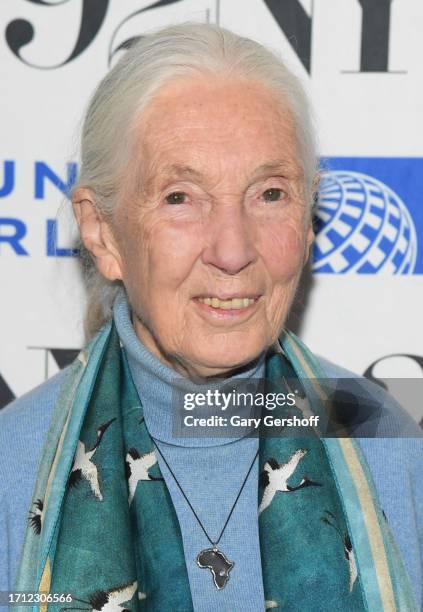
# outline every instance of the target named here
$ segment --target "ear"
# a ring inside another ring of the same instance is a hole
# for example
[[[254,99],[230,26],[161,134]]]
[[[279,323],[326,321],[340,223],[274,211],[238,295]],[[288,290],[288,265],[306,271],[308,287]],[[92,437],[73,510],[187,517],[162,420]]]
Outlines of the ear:
[[[306,235],[305,253],[304,256],[304,265],[306,264],[309,258],[312,244],[315,238],[315,236],[313,228],[312,218],[310,218],[310,219]]]
[[[305,252],[304,265],[308,261],[312,244],[315,239],[315,235],[313,227],[314,216],[315,212],[315,204],[317,201],[317,195],[321,178],[321,174],[318,170],[313,177],[311,191],[313,200],[311,212],[309,217],[307,230],[306,237],[306,247]]]
[[[312,195],[317,194],[320,185],[322,174],[323,173],[319,170],[315,172],[312,183]]]
[[[81,237],[83,243],[94,259],[98,271],[107,279],[111,281],[122,279],[122,264],[120,254],[118,249],[109,224],[102,218],[95,201],[94,193],[89,188],[79,188],[73,193],[72,202],[75,217],[78,224]]]

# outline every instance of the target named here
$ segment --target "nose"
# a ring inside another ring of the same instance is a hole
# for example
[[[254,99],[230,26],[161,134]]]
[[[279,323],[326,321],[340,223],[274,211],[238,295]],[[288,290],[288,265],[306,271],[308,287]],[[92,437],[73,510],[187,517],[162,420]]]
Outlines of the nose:
[[[205,230],[207,245],[202,254],[203,263],[214,266],[227,274],[233,275],[237,274],[256,260],[257,254],[254,243],[254,236],[255,230],[253,221],[240,206],[231,204],[218,207],[206,225]]]

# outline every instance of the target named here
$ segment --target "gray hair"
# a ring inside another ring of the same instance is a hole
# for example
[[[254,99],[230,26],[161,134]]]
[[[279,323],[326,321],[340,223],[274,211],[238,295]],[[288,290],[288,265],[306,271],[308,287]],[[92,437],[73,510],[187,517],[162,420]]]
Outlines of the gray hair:
[[[131,128],[148,101],[161,85],[172,78],[189,74],[229,74],[252,79],[270,86],[290,109],[295,125],[307,199],[313,204],[315,187],[314,180],[318,166],[316,140],[309,104],[302,85],[277,55],[254,40],[239,36],[217,25],[196,23],[185,23],[164,28],[142,37],[131,46],[99,84],[89,103],[82,129],[80,171],[73,190],[86,186],[93,191],[100,214],[111,220],[121,186],[129,148]],[[90,255],[81,243],[81,256],[84,266],[88,298],[85,325],[87,340],[91,337],[111,318],[113,302],[121,283],[108,281],[98,272]]]

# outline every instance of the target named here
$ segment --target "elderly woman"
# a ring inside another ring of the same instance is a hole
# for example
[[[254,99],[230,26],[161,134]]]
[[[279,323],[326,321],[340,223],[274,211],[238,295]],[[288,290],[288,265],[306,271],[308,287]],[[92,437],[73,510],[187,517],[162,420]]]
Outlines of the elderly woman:
[[[231,435],[174,435],[175,391],[194,394],[207,383],[216,390],[263,379],[297,393],[291,416],[324,415],[324,391],[318,378],[352,375],[315,356],[284,325],[313,240],[311,209],[316,187],[316,152],[307,101],[299,82],[276,56],[255,42],[213,25],[184,24],[159,31],[137,41],[98,86],[87,111],[82,136],[82,162],[72,201],[85,253],[89,257],[87,331],[89,343],[70,367],[2,411],[2,547],[0,589],[24,591],[41,610],[259,611],[264,610],[416,610],[421,595],[417,495],[413,483],[422,446],[418,431],[385,392],[364,391],[381,407],[379,435],[388,436],[406,427],[415,440],[322,438],[314,427],[283,427],[278,436]],[[50,592],[48,602],[33,593]]]

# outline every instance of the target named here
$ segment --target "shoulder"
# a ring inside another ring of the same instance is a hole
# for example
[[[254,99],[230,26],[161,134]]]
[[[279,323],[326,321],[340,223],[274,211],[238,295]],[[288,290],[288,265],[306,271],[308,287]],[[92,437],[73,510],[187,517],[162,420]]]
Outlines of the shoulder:
[[[9,404],[0,411],[0,475],[3,485],[7,488],[9,481],[24,483],[30,476],[34,476],[33,472],[46,437],[54,408],[64,381],[67,375],[68,367],[54,376]]]
[[[322,356],[314,355],[329,380],[336,380],[336,387],[338,391],[353,394],[360,402],[360,414],[354,434],[357,437],[386,438],[420,438],[423,444],[423,431],[419,425],[394,397],[378,384],[373,381],[332,362]]]
[[[335,378],[341,381],[341,385],[348,389],[349,381],[354,381],[363,392],[364,397],[368,399],[368,403],[376,413],[375,424],[362,423],[353,434],[366,456],[374,471],[381,472],[389,471],[393,474],[398,476],[399,472],[407,472],[407,477],[412,479],[423,470],[423,432],[421,427],[401,405],[384,389],[371,381],[320,356],[315,356],[329,378]],[[372,422],[371,414],[368,421]]]
[[[65,369],[0,410],[0,494],[1,498],[0,515],[0,547],[7,553],[0,556],[0,589],[9,591],[13,588],[25,533],[32,495],[41,458],[41,454],[47,437],[53,411],[69,369]]]
[[[63,383],[70,367],[66,367],[55,375],[10,403],[0,410],[0,436],[6,428],[10,432],[11,428],[15,428],[22,429],[23,423],[36,425],[47,420],[50,413],[59,394]]]
[[[95,347],[98,340],[105,340],[110,330],[110,324],[106,324],[89,342],[73,362],[54,376],[12,402],[0,410],[0,482],[4,491],[9,485],[16,489],[19,484],[29,486],[36,476],[36,470],[45,441],[47,437],[54,410],[61,393],[66,393],[68,388],[71,389],[78,379],[81,363],[86,363],[91,351]]]
[[[423,432],[420,426],[402,406],[383,388],[371,381],[320,356],[315,356],[329,379],[337,379],[340,383],[340,387],[349,390],[353,384],[353,392],[361,395],[360,401],[366,405],[365,416],[354,430],[352,434],[363,452],[379,490],[383,490],[386,496],[389,496],[393,504],[398,504],[400,499],[405,500],[407,490],[415,495],[420,494],[417,490],[417,475],[423,471]]]

